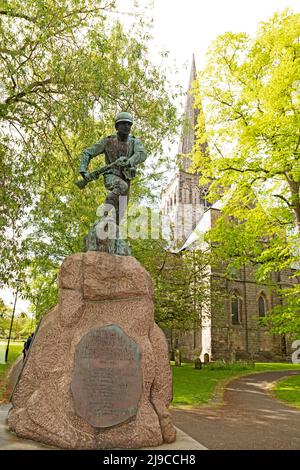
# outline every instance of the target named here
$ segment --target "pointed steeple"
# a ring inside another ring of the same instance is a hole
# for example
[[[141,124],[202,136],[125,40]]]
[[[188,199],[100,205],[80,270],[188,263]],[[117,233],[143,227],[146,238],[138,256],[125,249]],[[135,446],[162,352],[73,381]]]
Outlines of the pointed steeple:
[[[194,144],[195,136],[195,128],[197,121],[197,117],[199,113],[199,110],[194,108],[195,100],[192,91],[194,88],[194,82],[197,77],[196,67],[194,54],[193,53],[192,60],[188,88],[186,99],[182,130],[179,146],[178,152],[180,156],[179,159],[179,164],[181,168],[185,171],[187,171],[191,165],[191,160],[183,155],[189,154],[192,150]]]

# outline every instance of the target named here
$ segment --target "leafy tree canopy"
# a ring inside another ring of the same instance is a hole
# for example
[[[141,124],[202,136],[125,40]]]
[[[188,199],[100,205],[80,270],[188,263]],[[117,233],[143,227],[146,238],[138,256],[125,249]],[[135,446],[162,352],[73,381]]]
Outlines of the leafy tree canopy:
[[[2,77],[0,107],[0,213],[1,281],[9,284],[14,277],[29,276],[33,284],[23,283],[34,305],[38,305],[39,285],[45,294],[48,286],[49,298],[45,297],[43,303],[50,306],[54,300],[52,287],[60,261],[66,256],[82,249],[82,240],[94,220],[97,207],[104,199],[104,189],[101,181],[88,185],[83,194],[73,183],[78,176],[79,156],[83,149],[98,141],[101,137],[114,132],[114,117],[121,109],[131,112],[135,115],[134,134],[141,137],[149,154],[153,154],[153,167],[148,178],[139,177],[139,182],[132,185],[131,198],[133,202],[151,195],[151,181],[157,177],[157,167],[161,162],[161,144],[164,139],[172,136],[176,130],[177,120],[173,98],[177,92],[169,90],[164,70],[153,66],[148,57],[149,32],[141,15],[137,15],[130,31],[125,30],[120,21],[110,14],[116,10],[116,2],[108,0],[65,0],[55,1],[29,0],[0,1],[0,72]]]
[[[256,36],[252,38],[243,33],[227,33],[219,37],[213,42],[209,51],[207,66],[200,77],[201,86],[197,93],[198,108],[202,102],[206,114],[200,113],[194,156],[195,166],[202,174],[202,183],[210,183],[210,201],[222,200],[222,214],[215,228],[210,234],[210,240],[215,246],[215,253],[228,261],[229,270],[232,263],[236,266],[250,262],[255,266],[258,279],[267,279],[271,272],[292,268],[290,291],[281,292],[284,297],[284,306],[276,322],[277,331],[300,331],[299,312],[299,285],[294,284],[299,274],[300,184],[300,15],[285,10],[259,26]],[[209,144],[209,155],[201,153],[201,146],[207,140]],[[286,321],[282,316],[284,311],[289,312]],[[289,321],[292,314],[295,322]]]
[[[167,329],[174,329],[182,331],[190,330],[199,326],[199,317],[201,310],[204,317],[204,306],[208,304],[211,300],[211,291],[208,283],[207,270],[209,260],[207,254],[199,250],[192,252],[188,251],[183,253],[172,253],[166,241],[161,239],[155,240],[147,239],[149,240],[132,240],[133,254],[148,271],[152,279],[154,288],[155,318],[160,327]]]

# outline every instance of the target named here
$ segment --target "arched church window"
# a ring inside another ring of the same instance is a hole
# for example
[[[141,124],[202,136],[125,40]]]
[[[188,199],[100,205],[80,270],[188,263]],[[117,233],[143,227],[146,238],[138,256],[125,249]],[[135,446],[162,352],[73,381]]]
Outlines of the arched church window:
[[[174,206],[176,203],[176,192],[174,195]]]
[[[263,295],[260,295],[258,301],[258,308],[259,318],[261,318],[265,317],[266,313],[266,303],[265,299]]]
[[[235,293],[233,293],[231,297],[231,318],[232,324],[240,324],[241,322],[241,301],[237,294]]]

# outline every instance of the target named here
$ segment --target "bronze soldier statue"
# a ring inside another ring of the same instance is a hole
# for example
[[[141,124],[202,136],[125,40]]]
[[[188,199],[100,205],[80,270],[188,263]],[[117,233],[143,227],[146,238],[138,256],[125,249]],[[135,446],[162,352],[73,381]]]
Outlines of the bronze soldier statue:
[[[145,161],[147,157],[143,145],[139,139],[130,134],[133,121],[132,115],[126,112],[120,112],[116,117],[115,122],[116,134],[104,138],[95,144],[83,151],[81,159],[80,170],[83,180],[76,183],[82,190],[89,182],[103,174],[105,187],[109,191],[104,202],[105,208],[111,207],[115,209],[115,222],[117,226],[117,233],[119,230],[119,225],[126,209],[126,205],[120,203],[120,196],[124,196],[128,199],[131,179],[135,177],[137,165]],[[99,220],[93,226],[86,240],[86,250],[101,251],[107,251],[111,252],[115,250],[119,254],[129,254],[119,252],[123,250],[123,241],[117,238],[116,247],[108,246],[108,243],[98,239],[96,231]],[[92,158],[103,153],[105,154],[105,167],[98,169],[91,173],[88,172],[88,166]],[[108,215],[109,210],[105,210],[104,216]]]

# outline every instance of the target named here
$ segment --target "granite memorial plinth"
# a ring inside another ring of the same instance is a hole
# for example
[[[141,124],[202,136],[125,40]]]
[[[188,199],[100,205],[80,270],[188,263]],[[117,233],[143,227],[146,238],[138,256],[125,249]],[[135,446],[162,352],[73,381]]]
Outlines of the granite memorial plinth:
[[[20,437],[39,441],[51,445],[68,449],[95,449],[136,448],[154,446],[175,440],[175,432],[168,409],[172,396],[172,381],[165,336],[154,321],[152,282],[148,274],[135,258],[96,252],[74,254],[64,260],[59,275],[59,302],[42,320],[12,397],[12,407],[8,419],[9,428]]]

